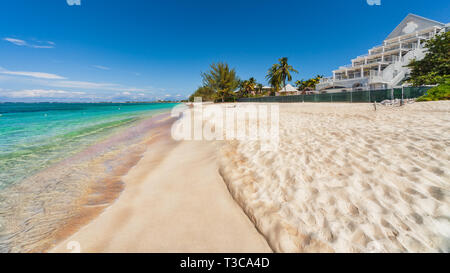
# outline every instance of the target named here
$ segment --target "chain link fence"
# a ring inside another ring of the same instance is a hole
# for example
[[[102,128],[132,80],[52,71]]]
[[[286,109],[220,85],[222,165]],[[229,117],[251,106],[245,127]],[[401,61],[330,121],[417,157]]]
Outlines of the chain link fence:
[[[273,96],[254,98],[243,98],[239,99],[239,102],[262,102],[271,103],[269,102],[280,103],[305,102],[339,102],[358,103],[381,102],[385,100],[404,99],[411,99],[420,97],[426,94],[431,87],[405,87],[403,88],[398,88],[379,90],[360,91],[335,93],[329,93],[306,95],[278,96]]]

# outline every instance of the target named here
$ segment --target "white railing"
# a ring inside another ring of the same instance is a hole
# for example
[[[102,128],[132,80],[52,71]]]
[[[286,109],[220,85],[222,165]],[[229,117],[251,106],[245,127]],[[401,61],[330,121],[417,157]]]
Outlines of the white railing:
[[[321,78],[319,83],[322,84],[327,83],[331,83],[333,82],[333,78],[331,77],[327,78]]]

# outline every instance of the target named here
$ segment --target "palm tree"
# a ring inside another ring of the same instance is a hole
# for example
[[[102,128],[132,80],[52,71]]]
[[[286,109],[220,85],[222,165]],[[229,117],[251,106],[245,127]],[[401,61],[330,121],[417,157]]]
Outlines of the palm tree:
[[[276,73],[278,73],[281,80],[283,84],[283,88],[287,87],[286,86],[286,78],[288,81],[292,81],[292,79],[291,72],[298,73],[298,71],[294,69],[291,65],[288,64],[288,58],[286,57],[284,57],[279,59],[279,64],[278,69]]]
[[[305,81],[303,80],[299,80],[295,82],[295,86],[296,85],[298,90],[301,91],[303,90],[305,85]]]
[[[256,85],[256,87],[257,93],[262,94],[263,90],[263,86],[264,88],[263,84],[259,83]]]
[[[280,74],[276,72],[280,71],[279,70],[279,64],[273,64],[271,68],[268,71],[268,75],[267,73],[266,78],[271,86],[273,90],[271,91],[271,95],[272,95],[280,90],[281,80]]]
[[[224,102],[226,98],[234,96],[234,91],[239,85],[240,81],[234,69],[229,68],[228,64],[224,63],[218,63],[210,65],[210,71],[206,73],[202,73],[203,82],[204,86],[210,87],[215,93],[217,98]]]
[[[246,81],[241,82],[240,86],[241,88],[241,92],[243,96],[248,96],[250,92],[255,91],[256,85],[256,79],[252,77],[248,80],[244,80]]]

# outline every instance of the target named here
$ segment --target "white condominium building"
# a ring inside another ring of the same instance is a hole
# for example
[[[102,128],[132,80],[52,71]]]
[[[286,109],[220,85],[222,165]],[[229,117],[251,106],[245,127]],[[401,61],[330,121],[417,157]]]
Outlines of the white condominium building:
[[[316,87],[317,91],[338,92],[382,89],[391,88],[400,85],[407,78],[410,71],[406,66],[413,59],[423,59],[426,53],[423,47],[423,42],[430,39],[443,32],[447,31],[449,24],[441,23],[415,15],[409,14],[393,31],[384,41],[382,45],[376,46],[369,50],[367,55],[359,56],[352,60],[350,64],[333,71],[333,76],[328,78],[323,78]]]

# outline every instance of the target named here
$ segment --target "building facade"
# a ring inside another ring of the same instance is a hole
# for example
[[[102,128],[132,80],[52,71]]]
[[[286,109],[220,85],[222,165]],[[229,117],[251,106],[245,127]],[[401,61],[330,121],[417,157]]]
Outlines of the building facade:
[[[409,14],[392,32],[384,41],[381,45],[376,46],[369,50],[367,54],[354,58],[349,65],[343,66],[338,69],[333,71],[333,77],[323,78],[320,83],[316,86],[316,91],[327,92],[340,92],[383,89],[390,88],[401,85],[409,75],[410,71],[406,66],[413,59],[423,59],[426,53],[423,47],[423,42],[430,39],[443,32],[447,31],[449,25],[438,22],[415,15]]]

